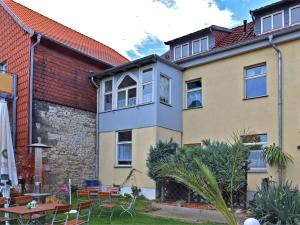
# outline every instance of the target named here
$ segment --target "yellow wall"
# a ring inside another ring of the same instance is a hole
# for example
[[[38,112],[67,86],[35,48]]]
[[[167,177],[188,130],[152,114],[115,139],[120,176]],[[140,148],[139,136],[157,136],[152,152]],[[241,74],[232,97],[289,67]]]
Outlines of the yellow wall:
[[[0,92],[10,93],[11,95],[12,91],[12,86],[13,80],[11,75],[7,74],[0,73]]]
[[[198,143],[203,139],[208,138],[229,141],[234,133],[245,129],[249,132],[258,134],[267,133],[269,145],[278,141],[277,130],[277,56],[272,47],[211,63],[186,70],[183,77],[183,90],[187,89],[184,82],[198,78],[202,78],[203,108],[186,110],[183,111],[183,144]],[[300,103],[299,99],[300,95],[300,40],[279,45],[283,53],[283,78],[284,92],[283,96],[284,112],[283,126],[284,138],[283,142],[284,146],[283,150],[286,151],[294,157],[295,163],[287,168],[286,175],[288,179],[292,179],[296,184],[300,185],[300,150],[297,150],[297,145],[300,145]],[[243,100],[244,96],[244,82],[243,78],[244,68],[250,66],[262,63],[266,63],[267,69],[267,91],[268,97],[260,98],[249,100]],[[250,191],[254,191],[260,183],[262,178],[272,175],[273,179],[277,178],[275,170],[268,168],[268,173],[249,173],[248,186]],[[185,102],[185,93],[183,96],[183,102]]]
[[[125,186],[137,185],[135,186],[146,188],[155,188],[155,183],[148,176],[148,172],[146,165],[146,160],[148,155],[149,149],[151,145],[155,145],[159,140],[169,140],[172,136],[174,141],[180,144],[181,140],[181,133],[163,128],[159,127],[146,127],[148,128],[132,129],[132,168],[126,168],[116,167],[116,132],[104,132],[99,134],[100,138],[100,168],[99,166],[100,174],[100,179],[103,184],[108,185],[116,184],[121,185],[133,167],[134,168],[142,172],[140,173],[136,173],[135,177]]]

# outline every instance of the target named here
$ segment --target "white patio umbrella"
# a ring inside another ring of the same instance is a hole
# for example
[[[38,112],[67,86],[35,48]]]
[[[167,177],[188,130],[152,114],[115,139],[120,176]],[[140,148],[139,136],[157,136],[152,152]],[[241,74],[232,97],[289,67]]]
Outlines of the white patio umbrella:
[[[15,161],[13,145],[12,142],[10,125],[9,120],[9,115],[6,101],[2,99],[0,99],[0,153],[0,173],[1,185],[2,183],[1,189],[3,194],[3,198],[4,197],[10,198],[10,187],[12,186],[16,186],[18,185],[18,181]],[[8,206],[7,204],[6,207]]]

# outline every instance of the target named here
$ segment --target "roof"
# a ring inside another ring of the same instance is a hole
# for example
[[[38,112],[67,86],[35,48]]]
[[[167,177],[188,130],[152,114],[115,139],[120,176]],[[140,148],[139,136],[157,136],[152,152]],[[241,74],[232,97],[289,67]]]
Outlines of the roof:
[[[212,30],[220,31],[230,33],[231,31],[231,29],[226,28],[214,25],[210,26],[205,28],[192,33],[179,37],[169,41],[165,42],[166,45],[169,45],[179,41],[189,40],[194,37],[203,34],[205,34]]]
[[[286,6],[287,5],[293,4],[298,2],[299,4],[300,0],[280,0],[280,1],[267,5],[257,9],[253,10],[250,11],[250,14],[255,15],[259,13],[261,13],[267,10],[272,10],[277,8]]]
[[[129,60],[111,48],[97,41],[74,30],[59,23],[36,12],[18,3],[11,0],[3,0],[3,1],[10,11],[23,25],[37,33],[38,33],[50,40],[65,46],[80,53],[96,60],[112,66],[117,66],[124,63],[127,63]]]
[[[129,70],[130,69],[137,68],[159,61],[168,65],[178,70],[182,71],[183,69],[182,67],[167,60],[157,55],[153,54],[133,61],[127,63],[113,68],[108,69],[102,72],[95,74],[89,76],[93,77],[98,78],[100,79],[108,76],[113,75],[120,72],[125,72]]]

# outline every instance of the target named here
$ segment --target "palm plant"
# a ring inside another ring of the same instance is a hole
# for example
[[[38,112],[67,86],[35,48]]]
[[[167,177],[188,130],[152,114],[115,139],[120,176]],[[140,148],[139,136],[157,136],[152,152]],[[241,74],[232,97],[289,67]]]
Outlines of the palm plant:
[[[266,160],[270,166],[277,166],[279,171],[279,185],[282,185],[283,181],[282,174],[283,169],[286,167],[289,162],[293,163],[293,159],[291,155],[282,151],[279,146],[276,146],[273,142],[273,144],[265,148],[264,148],[263,152],[265,156]]]
[[[202,196],[210,205],[214,207],[220,212],[221,212],[229,225],[237,225],[236,219],[233,213],[228,209],[218,185],[218,184],[214,176],[208,167],[204,165],[202,161],[195,159],[193,161],[194,166],[190,167],[182,161],[179,160],[174,162],[168,163],[163,165],[160,171],[161,171],[162,175],[175,179],[176,181],[184,184]]]

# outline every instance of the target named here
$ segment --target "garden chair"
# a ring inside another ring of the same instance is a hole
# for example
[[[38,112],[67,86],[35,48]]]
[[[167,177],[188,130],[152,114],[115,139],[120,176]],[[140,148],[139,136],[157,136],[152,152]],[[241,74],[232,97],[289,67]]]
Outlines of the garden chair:
[[[134,214],[135,216],[136,214],[135,209],[135,205],[137,197],[138,196],[133,196],[131,202],[128,204],[124,204],[124,203],[120,205],[123,211],[121,212],[120,216],[121,216],[126,213],[130,215],[132,218]]]
[[[49,225],[60,224],[65,225],[67,223],[69,216],[69,212],[71,208],[71,206],[69,205],[62,205],[60,206],[56,206],[54,212],[53,211],[53,216],[51,222],[51,223],[44,225]]]
[[[15,218],[10,218],[2,217],[2,216],[1,214],[0,220],[0,224],[2,224],[6,222],[10,222],[18,220]],[[2,209],[5,205],[6,204],[8,203],[8,199],[4,198],[5,197],[0,197],[0,206]]]
[[[32,201],[33,201],[33,197],[31,196],[18,196],[20,197],[15,197],[14,200],[17,206],[25,206]],[[47,215],[43,214],[34,214],[30,216],[26,215],[23,218],[23,219],[28,220],[32,220],[37,221],[45,217]]]
[[[115,207],[119,206],[117,204],[112,202],[111,193],[109,192],[99,192],[98,195],[99,202],[98,202],[100,209],[99,218],[103,213],[105,214],[109,214],[110,216],[110,222],[111,222],[113,215]]]
[[[91,212],[92,202],[90,201],[85,201],[87,202],[82,202],[78,204],[77,209],[77,214],[76,219],[71,220],[66,222],[65,225],[79,225],[86,224],[88,225],[90,220]]]
[[[78,190],[76,191],[77,197],[78,202],[87,201],[89,201],[90,200],[90,196],[89,192],[90,194],[89,190],[85,190],[87,189],[83,190]]]

